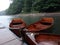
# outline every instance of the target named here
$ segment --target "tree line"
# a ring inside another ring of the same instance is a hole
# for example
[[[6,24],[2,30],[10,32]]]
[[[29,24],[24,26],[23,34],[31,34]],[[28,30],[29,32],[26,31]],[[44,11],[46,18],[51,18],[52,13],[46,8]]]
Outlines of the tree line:
[[[6,10],[7,13],[5,14],[18,14],[23,12],[24,13],[31,13],[33,11],[37,11],[38,13],[43,12],[56,12],[60,11],[60,0],[13,0],[13,3],[9,5],[11,6]]]

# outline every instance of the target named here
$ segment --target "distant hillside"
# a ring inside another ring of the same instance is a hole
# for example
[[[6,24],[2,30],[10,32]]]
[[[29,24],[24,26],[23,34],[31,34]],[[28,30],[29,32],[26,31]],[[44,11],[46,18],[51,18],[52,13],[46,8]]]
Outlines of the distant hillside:
[[[7,13],[5,11],[1,11],[0,14],[1,15],[5,15]]]

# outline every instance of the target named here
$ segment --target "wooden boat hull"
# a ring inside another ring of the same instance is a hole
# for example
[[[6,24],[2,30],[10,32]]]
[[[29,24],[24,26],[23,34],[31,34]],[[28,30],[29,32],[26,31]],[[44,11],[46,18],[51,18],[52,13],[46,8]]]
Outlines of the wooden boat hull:
[[[9,29],[15,34],[19,37],[21,37],[20,34],[20,29],[22,29],[26,27],[26,23],[21,19],[19,18],[15,18],[13,19],[12,19],[11,23],[9,25]]]
[[[54,19],[52,18],[45,18],[47,17],[41,19],[41,20],[29,25],[28,28],[27,26],[28,31],[34,32],[44,30],[49,28],[52,27],[54,23]],[[46,21],[43,20],[46,19]]]
[[[49,41],[47,42],[55,42],[59,45],[60,45],[60,35],[48,34],[37,34],[39,35],[35,35],[35,40],[37,43]]]
[[[40,44],[49,45],[60,45],[60,35],[52,34],[41,33],[39,34],[35,34],[34,38],[36,39],[32,39],[29,35],[28,37],[28,33],[27,35],[23,30],[22,32],[22,36],[25,42],[27,42],[28,45],[42,45]],[[23,34],[23,32],[24,32],[24,33]]]

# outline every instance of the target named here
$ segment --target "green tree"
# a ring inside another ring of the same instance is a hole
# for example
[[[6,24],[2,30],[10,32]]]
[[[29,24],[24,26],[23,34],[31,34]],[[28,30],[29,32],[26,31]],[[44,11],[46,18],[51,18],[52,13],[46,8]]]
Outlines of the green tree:
[[[36,11],[43,12],[51,12],[60,11],[60,1],[58,0],[41,0],[39,1],[34,4],[34,8]]]
[[[13,3],[10,5],[9,9],[8,9],[6,14],[16,14],[21,13],[23,6],[23,0],[13,0]]]
[[[25,0],[24,5],[24,12],[28,12],[27,13],[31,12],[32,6],[32,0]]]

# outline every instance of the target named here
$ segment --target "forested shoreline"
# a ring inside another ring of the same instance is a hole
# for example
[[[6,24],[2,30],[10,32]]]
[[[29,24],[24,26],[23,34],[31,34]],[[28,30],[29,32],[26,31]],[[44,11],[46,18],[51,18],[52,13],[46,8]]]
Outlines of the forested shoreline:
[[[16,14],[23,13],[27,13],[36,12],[34,13],[39,12],[37,13],[46,12],[59,12],[60,10],[60,0],[13,0],[13,3],[9,5],[11,6],[6,10],[6,14]]]

